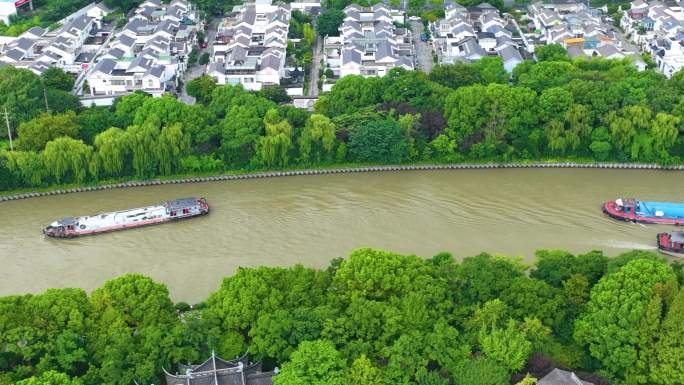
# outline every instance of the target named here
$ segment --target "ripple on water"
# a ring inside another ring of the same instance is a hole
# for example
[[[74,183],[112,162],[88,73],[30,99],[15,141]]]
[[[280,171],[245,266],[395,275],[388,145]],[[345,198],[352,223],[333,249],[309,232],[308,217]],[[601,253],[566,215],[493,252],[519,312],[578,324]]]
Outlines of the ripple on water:
[[[634,248],[652,249],[656,232],[670,227],[640,226],[611,220],[601,213],[600,206],[603,201],[626,195],[651,199],[684,200],[679,195],[684,187],[683,178],[663,178],[664,173],[647,171],[580,169],[507,169],[503,170],[455,170],[341,174],[156,186],[140,188],[107,190],[2,203],[3,219],[0,232],[0,295],[43,290],[49,287],[78,286],[90,289],[100,286],[108,278],[128,272],[139,272],[165,282],[176,300],[198,301],[220,285],[221,278],[241,266],[302,264],[324,268],[332,257],[347,255],[354,248],[369,246],[428,256],[447,249],[460,258],[483,251],[530,257],[537,248],[562,248],[576,253],[600,248],[611,254]],[[66,241],[45,239],[39,231],[44,225],[59,217],[89,214],[144,205],[167,199],[195,195],[205,196],[213,209],[210,215],[182,222]]]

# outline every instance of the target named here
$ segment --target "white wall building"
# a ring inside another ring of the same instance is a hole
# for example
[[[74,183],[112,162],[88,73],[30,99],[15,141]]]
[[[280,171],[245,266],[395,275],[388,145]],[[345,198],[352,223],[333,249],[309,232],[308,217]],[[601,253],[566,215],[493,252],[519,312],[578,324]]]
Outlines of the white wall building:
[[[326,37],[324,45],[324,59],[327,65],[336,76],[343,77],[348,75],[383,76],[392,68],[399,67],[411,70],[415,67],[413,56],[414,50],[411,31],[405,28],[397,28],[393,23],[396,17],[386,5],[377,4],[367,9],[355,4],[345,7],[345,19],[339,29],[340,37]]]
[[[252,4],[248,4],[238,8],[234,16],[226,19],[219,25],[207,74],[215,79],[218,84],[241,84],[246,90],[260,90],[263,86],[280,85],[280,79],[286,76],[285,64],[288,32],[291,14],[290,7],[284,4],[272,4],[270,0],[259,0]]]
[[[187,66],[187,58],[196,39],[197,12],[187,0],[174,0],[169,4],[164,4],[158,0],[147,0],[134,11],[135,15],[116,38],[112,40],[94,68],[87,75],[90,95],[99,97],[107,95],[121,95],[139,90],[158,96],[170,91],[176,86]]]
[[[51,31],[38,27],[34,27],[25,32],[16,39],[4,41],[4,44],[0,44],[0,62],[12,65],[16,67],[29,69],[38,75],[51,66],[56,66],[72,73],[80,73],[83,69],[83,65],[89,61],[93,52],[99,48],[99,44],[85,44],[90,39],[95,38],[102,19],[107,13],[106,8],[95,4],[92,4],[63,19],[63,25],[59,29]]]
[[[432,44],[440,63],[471,62],[476,61],[486,56],[500,56],[504,63],[504,67],[509,73],[518,64],[524,60],[518,49],[518,44],[513,40],[511,32],[506,28],[507,24],[499,15],[498,10],[487,3],[467,8],[456,3],[450,3],[446,6],[444,19],[431,23],[429,27],[432,35]]]
[[[657,69],[668,77],[684,67],[684,50],[682,46],[684,42],[684,11],[679,3],[671,1],[652,1],[647,3],[642,0],[631,1],[631,8],[622,15],[621,25],[631,40],[646,52],[650,54],[657,65]]]

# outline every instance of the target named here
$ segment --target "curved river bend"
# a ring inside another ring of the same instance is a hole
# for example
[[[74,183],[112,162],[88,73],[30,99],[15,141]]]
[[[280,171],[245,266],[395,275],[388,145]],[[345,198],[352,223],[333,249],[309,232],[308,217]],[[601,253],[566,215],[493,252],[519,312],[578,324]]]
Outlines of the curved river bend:
[[[345,255],[358,247],[372,247],[427,256],[447,250],[462,258],[483,251],[530,257],[538,248],[560,248],[579,253],[598,248],[612,254],[632,249],[654,249],[655,233],[676,228],[617,222],[603,215],[599,207],[602,202],[622,196],[632,196],[646,199],[683,201],[684,180],[678,172],[626,170],[563,169],[494,169],[338,174],[145,187],[53,196],[1,203],[2,221],[0,225],[0,295],[42,291],[51,287],[81,287],[89,290],[101,286],[106,279],[130,272],[141,272],[167,284],[174,299],[195,303],[220,286],[220,280],[240,266],[278,265],[287,266],[298,263],[324,268],[332,258]],[[55,218],[136,207],[169,199],[195,195],[206,197],[213,211],[208,216],[187,221],[70,240],[45,239],[40,229]]]

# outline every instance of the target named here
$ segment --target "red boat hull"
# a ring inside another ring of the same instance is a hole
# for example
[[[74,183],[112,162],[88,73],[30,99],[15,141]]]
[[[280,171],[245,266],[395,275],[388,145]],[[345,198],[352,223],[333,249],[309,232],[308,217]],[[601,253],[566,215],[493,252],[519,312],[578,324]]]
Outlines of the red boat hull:
[[[615,219],[630,222],[650,224],[661,224],[680,225],[684,225],[684,219],[659,218],[657,217],[649,217],[637,215],[633,212],[626,212],[619,209],[615,201],[610,201],[603,204],[603,212],[609,216]]]
[[[668,233],[660,233],[656,235],[657,242],[657,246],[660,252],[668,255],[677,257],[684,258],[684,249],[681,243],[672,242],[671,235]]]

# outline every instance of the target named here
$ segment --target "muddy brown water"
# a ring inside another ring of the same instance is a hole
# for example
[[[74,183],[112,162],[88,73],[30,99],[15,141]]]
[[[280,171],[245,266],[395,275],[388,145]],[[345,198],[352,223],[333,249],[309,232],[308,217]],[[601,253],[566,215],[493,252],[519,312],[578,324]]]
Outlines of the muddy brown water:
[[[528,258],[539,248],[559,248],[578,253],[600,248],[610,255],[636,248],[654,250],[656,232],[677,230],[673,227],[618,222],[603,215],[600,208],[602,202],[624,195],[653,200],[684,201],[684,173],[671,171],[564,169],[493,169],[390,172],[305,176],[144,187],[52,196],[0,203],[0,295],[37,292],[53,287],[81,287],[88,290],[101,286],[107,279],[129,272],[139,272],[165,283],[176,301],[198,302],[218,288],[223,277],[232,273],[240,266],[288,266],[299,263],[306,266],[325,267],[332,258],[346,255],[357,247],[372,247],[425,256],[448,250],[460,258],[484,251]],[[69,240],[46,239],[41,232],[42,227],[57,218],[130,208],[187,196],[205,196],[213,211],[207,216],[186,221]]]

